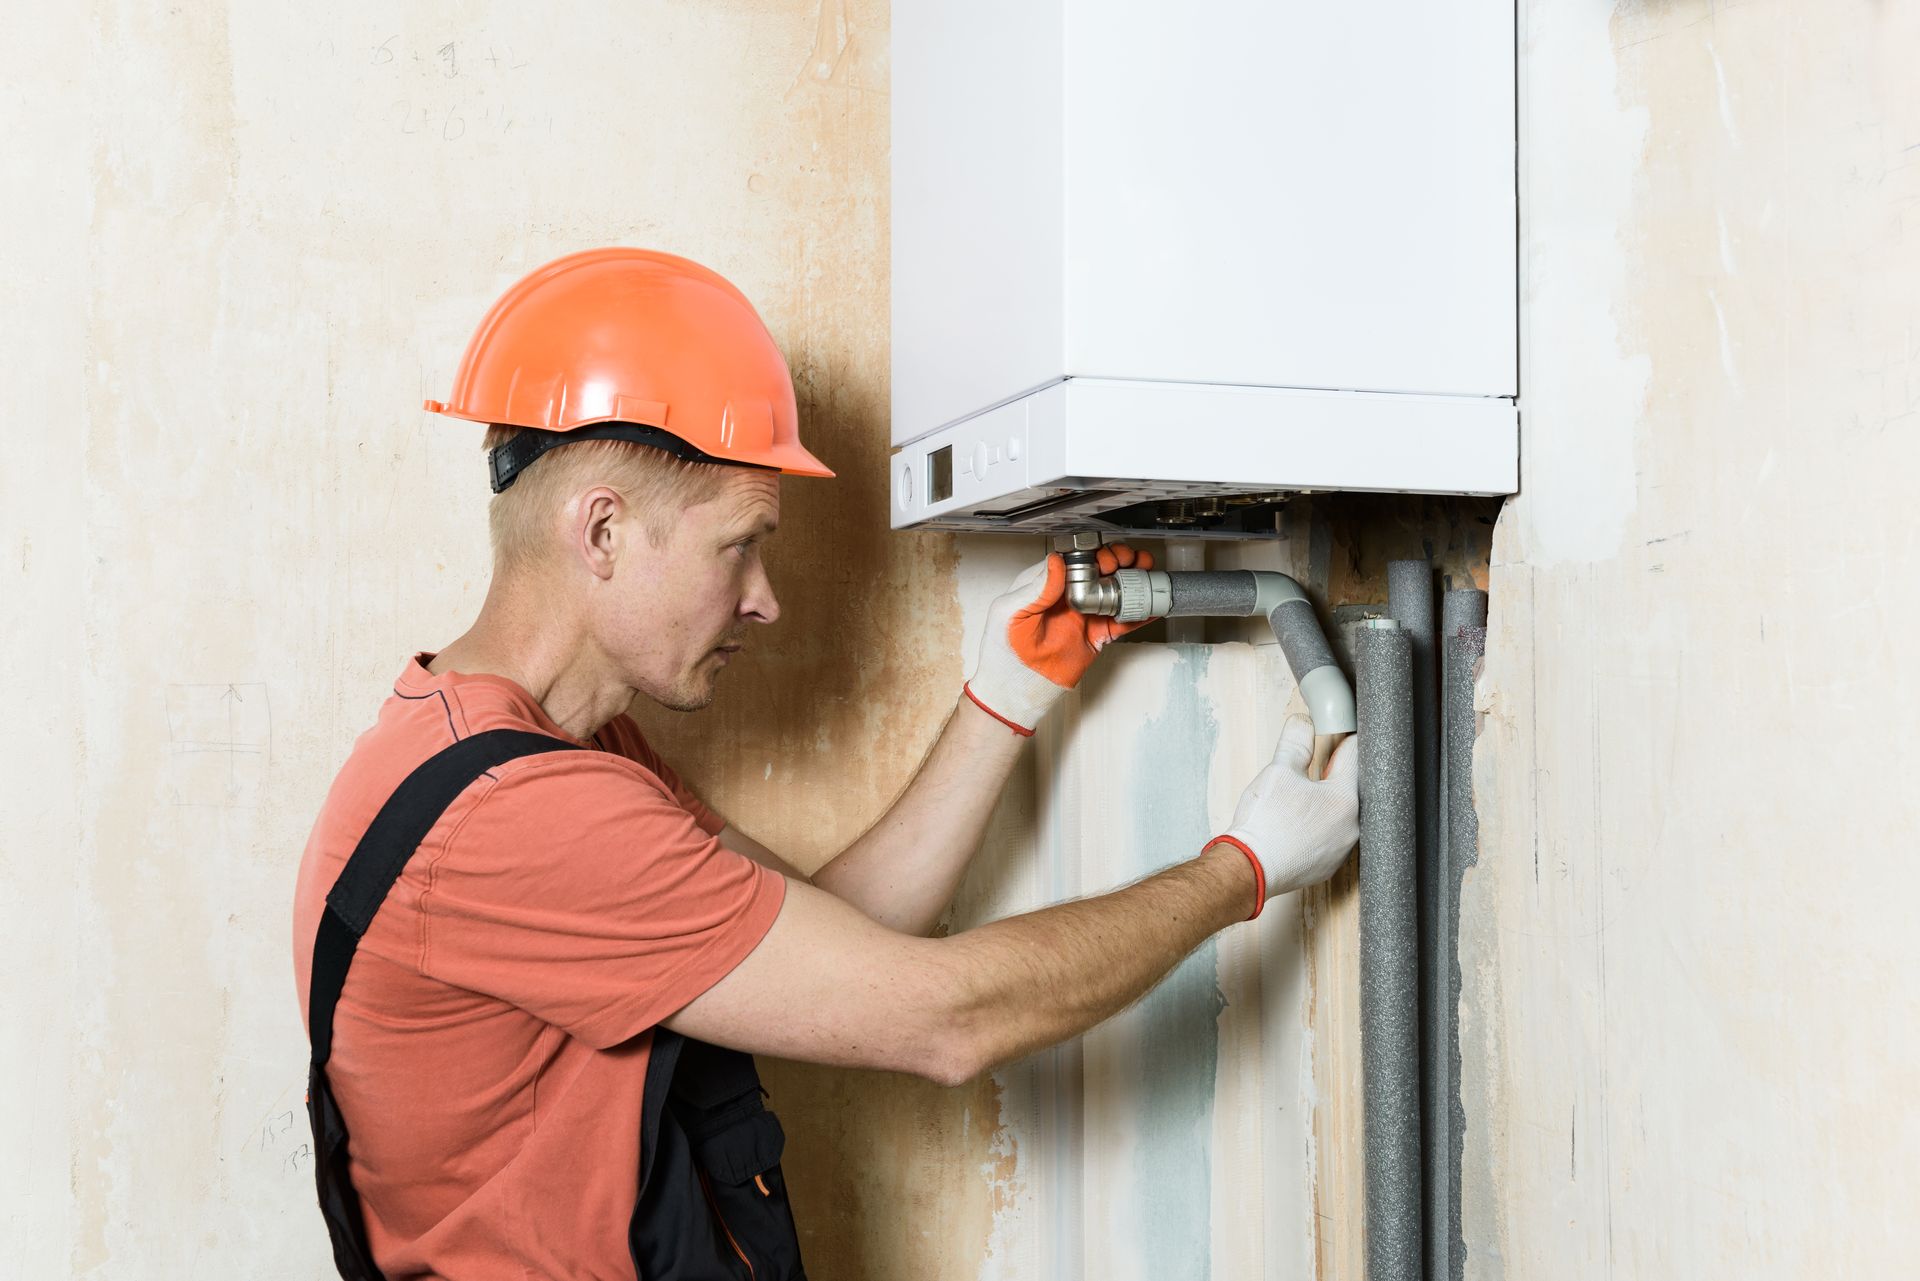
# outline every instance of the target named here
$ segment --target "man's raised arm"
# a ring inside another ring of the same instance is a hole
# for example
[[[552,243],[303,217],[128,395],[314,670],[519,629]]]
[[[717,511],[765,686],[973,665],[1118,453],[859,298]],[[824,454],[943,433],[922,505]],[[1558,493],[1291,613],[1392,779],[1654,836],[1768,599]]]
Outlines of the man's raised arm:
[[[1323,782],[1306,777],[1311,727],[1291,721],[1273,763],[1248,787],[1230,829],[1196,857],[1120,890],[999,921],[944,939],[922,939],[889,930],[838,899],[800,882],[791,883],[780,915],[760,945],[728,975],[665,1022],[676,1032],[733,1048],[820,1063],[904,1071],[952,1085],[994,1066],[1082,1033],[1143,995],[1204,938],[1255,913],[1263,898],[1316,882],[1335,870],[1357,838],[1356,744],[1344,744]]]
[[[1022,746],[1050,705],[1081,679],[1102,647],[1138,625],[1078,613],[1065,599],[1065,566],[1056,553],[1024,573],[989,609],[978,662],[949,721],[907,788],[875,825],[811,876],[811,882],[891,928],[913,934],[928,934],[945,910],[981,842],[989,817]],[[1152,556],[1118,543],[1100,550],[1100,571],[1152,566]],[[729,847],[774,865],[765,847],[732,831],[722,834]]]

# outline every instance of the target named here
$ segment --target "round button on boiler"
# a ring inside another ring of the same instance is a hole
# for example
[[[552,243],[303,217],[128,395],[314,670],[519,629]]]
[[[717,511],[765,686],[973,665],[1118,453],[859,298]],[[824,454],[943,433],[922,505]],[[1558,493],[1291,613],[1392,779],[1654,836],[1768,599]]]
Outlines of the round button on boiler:
[[[912,465],[902,467],[900,474],[899,493],[899,504],[903,510],[911,510],[913,503],[914,479]]]
[[[989,466],[988,446],[983,442],[975,445],[971,455],[971,472],[978,478],[984,478]]]

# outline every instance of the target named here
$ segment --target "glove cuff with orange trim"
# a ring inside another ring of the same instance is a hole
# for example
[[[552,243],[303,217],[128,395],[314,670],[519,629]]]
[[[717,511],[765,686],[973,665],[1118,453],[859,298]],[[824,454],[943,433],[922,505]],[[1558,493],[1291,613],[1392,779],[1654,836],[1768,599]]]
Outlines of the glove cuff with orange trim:
[[[1336,751],[1324,780],[1312,780],[1307,773],[1315,738],[1310,720],[1294,715],[1285,724],[1272,760],[1242,792],[1231,826],[1211,843],[1232,844],[1256,864],[1257,891],[1267,898],[1315,884],[1334,874],[1358,840],[1357,745],[1350,740]]]
[[[1030,736],[1048,709],[1066,690],[1013,658],[1009,650],[985,650],[979,665],[963,687],[963,693],[978,707],[1022,736]]]

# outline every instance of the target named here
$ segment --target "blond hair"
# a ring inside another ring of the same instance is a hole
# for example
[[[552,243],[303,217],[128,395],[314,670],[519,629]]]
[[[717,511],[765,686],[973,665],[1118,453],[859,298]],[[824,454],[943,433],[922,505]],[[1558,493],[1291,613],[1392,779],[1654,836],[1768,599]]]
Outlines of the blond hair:
[[[557,520],[568,501],[582,490],[603,484],[615,489],[640,516],[642,527],[653,544],[664,543],[679,513],[713,498],[729,468],[716,464],[683,460],[651,446],[623,440],[588,440],[552,449],[521,470],[507,489],[494,495],[489,506],[489,530],[496,567],[508,568],[535,563],[557,546]],[[484,447],[489,451],[513,439],[524,429],[494,424],[485,434]]]

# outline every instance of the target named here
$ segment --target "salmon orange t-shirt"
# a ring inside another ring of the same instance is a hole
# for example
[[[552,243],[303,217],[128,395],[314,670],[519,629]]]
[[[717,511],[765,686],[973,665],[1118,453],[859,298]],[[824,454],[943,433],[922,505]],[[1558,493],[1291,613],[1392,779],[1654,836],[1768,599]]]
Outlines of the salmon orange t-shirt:
[[[723,820],[701,803],[651,749],[629,717],[619,716],[579,750],[516,759],[481,776],[451,805],[413,855],[359,944],[337,1008],[328,1076],[350,1131],[351,1172],[375,1257],[389,1280],[514,1281],[635,1277],[625,1235],[637,1188],[641,1102],[653,1027],[723,978],[763,939],[784,901],[784,878],[718,843]],[[360,737],[328,794],[300,865],[294,913],[295,972],[304,1017],[315,933],[328,891],[380,806],[418,764],[461,737],[504,727],[569,738],[519,685],[497,676],[429,673],[425,654],[408,661],[373,727]]]

